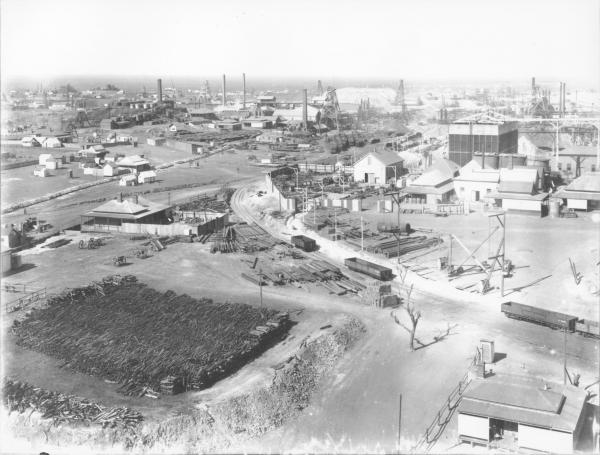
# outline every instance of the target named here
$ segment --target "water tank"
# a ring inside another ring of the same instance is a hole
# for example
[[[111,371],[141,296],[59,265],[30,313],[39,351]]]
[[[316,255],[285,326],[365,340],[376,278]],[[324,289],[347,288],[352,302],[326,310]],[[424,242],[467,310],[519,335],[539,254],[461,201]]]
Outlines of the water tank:
[[[557,199],[551,198],[549,202],[549,214],[551,218],[559,218],[560,216],[560,203],[561,203],[560,199]]]
[[[486,154],[484,155],[480,153],[473,154],[473,160],[480,164],[483,168],[492,169],[498,169],[499,163],[499,158],[497,154]]]

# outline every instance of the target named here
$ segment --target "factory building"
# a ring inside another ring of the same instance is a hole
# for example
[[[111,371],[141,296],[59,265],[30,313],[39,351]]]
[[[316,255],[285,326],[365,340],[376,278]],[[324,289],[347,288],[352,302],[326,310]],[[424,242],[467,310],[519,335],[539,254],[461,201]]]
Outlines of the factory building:
[[[458,408],[458,432],[460,441],[510,451],[532,450],[555,453],[572,453],[580,448],[581,438],[585,424],[585,407],[587,394],[585,390],[569,385],[562,385],[519,376],[499,375],[492,378],[474,380],[464,394]]]
[[[494,116],[486,114],[468,117],[454,122],[449,127],[448,155],[450,160],[462,167],[472,160],[476,153],[488,155],[513,154],[518,152],[518,130],[517,123],[503,120],[501,116]]]

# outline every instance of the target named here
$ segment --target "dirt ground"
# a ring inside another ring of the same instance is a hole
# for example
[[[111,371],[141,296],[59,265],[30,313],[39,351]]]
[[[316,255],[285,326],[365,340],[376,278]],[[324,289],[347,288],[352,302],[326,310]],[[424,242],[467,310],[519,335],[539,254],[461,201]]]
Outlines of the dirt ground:
[[[288,339],[208,390],[155,400],[124,397],[116,393],[116,386],[95,378],[62,370],[54,360],[16,347],[7,331],[14,314],[4,318],[5,373],[41,386],[82,396],[109,405],[128,405],[154,418],[170,415],[190,405],[217,400],[268,380],[270,370],[296,350],[303,339],[346,313],[358,317],[367,329],[366,335],[341,361],[299,418],[232,451],[283,452],[390,452],[398,449],[409,450],[428,425],[465,372],[481,338],[494,339],[497,351],[507,355],[493,366],[494,371],[533,375],[562,383],[563,334],[543,327],[508,319],[499,311],[497,296],[480,300],[472,293],[463,299],[437,292],[432,281],[429,289],[415,289],[413,299],[423,315],[417,330],[417,338],[428,346],[413,352],[408,347],[408,332],[393,321],[390,310],[366,306],[358,297],[334,296],[317,286],[263,287],[263,304],[289,311],[296,323]],[[54,250],[39,248],[22,253],[23,264],[31,264],[5,281],[47,287],[49,292],[58,292],[66,287],[79,286],[113,273],[131,273],[160,291],[170,289],[196,297],[203,296],[260,305],[259,289],[239,276],[248,266],[241,260],[249,257],[239,254],[210,254],[208,244],[175,244],[145,260],[131,259],[131,265],[115,270],[111,257],[134,250],[140,244],[115,237],[106,239],[106,245],[97,250],[79,250],[76,235],[72,243]],[[260,183],[246,186],[234,195],[232,205],[238,216],[249,221],[257,221],[280,238],[288,238],[294,227],[286,219],[265,216],[264,211],[278,209],[270,197],[256,198],[255,193],[264,186]],[[569,370],[580,373],[582,384],[590,384],[598,378],[598,342],[572,334],[567,334],[567,357]],[[488,225],[475,217],[434,218],[428,214],[402,218],[415,226],[452,230],[469,245],[476,243],[474,232],[481,236]],[[98,188],[36,208],[49,217],[75,217],[93,204],[72,205],[107,193]],[[205,188],[185,190],[170,197],[184,197],[214,187],[213,178],[227,164],[214,157],[198,181],[206,182]],[[543,241],[523,240],[520,245],[516,236],[506,242],[512,259],[520,247],[531,250],[528,257],[541,256],[540,264],[547,260]],[[334,245],[310,255],[336,262],[357,252]],[[555,224],[529,232],[531,221],[515,218],[507,221],[534,239],[556,230]],[[580,256],[571,256],[584,271],[585,248],[593,248],[593,240],[586,240]],[[450,426],[444,434],[444,442],[449,446],[456,440],[455,427]],[[398,445],[398,401],[402,393],[402,434]],[[178,167],[171,172],[193,176],[196,169]],[[579,224],[581,231],[580,239],[587,238],[592,228]],[[439,342],[432,342],[447,329],[452,326],[449,335]],[[395,311],[402,322],[406,323],[406,316],[401,308]],[[168,194],[156,193],[156,200],[167,200]],[[575,223],[584,219],[551,221]],[[226,169],[230,178],[236,178],[231,169]],[[522,279],[520,268],[514,279]]]
[[[390,452],[398,448],[398,398],[403,395],[403,418],[400,448],[407,451],[423,432],[465,372],[479,340],[483,338],[495,340],[497,351],[506,354],[505,358],[493,366],[494,371],[542,377],[562,383],[562,352],[563,334],[547,328],[505,318],[499,310],[498,304],[487,299],[475,302],[436,295],[433,282],[428,292],[413,292],[415,303],[423,314],[416,336],[426,343],[444,332],[450,323],[452,333],[442,341],[411,353],[407,346],[408,333],[391,319],[389,311],[372,309],[362,316],[369,333],[348,361],[337,366],[337,372],[298,421],[289,424],[257,441],[256,446],[250,449],[301,452]],[[598,379],[598,342],[569,334],[567,338],[568,370],[580,372],[585,386]],[[254,195],[263,185],[257,183],[238,198],[234,197],[234,207],[250,216],[253,208],[255,219],[269,224],[272,232],[277,228],[277,220],[257,213],[269,207],[269,197],[258,202]],[[456,440],[456,428],[448,427],[443,439],[450,447]],[[279,232],[289,234],[290,226],[279,221]],[[347,249],[346,257],[356,253]],[[338,251],[329,257],[344,255]],[[318,239],[319,244],[327,242]]]

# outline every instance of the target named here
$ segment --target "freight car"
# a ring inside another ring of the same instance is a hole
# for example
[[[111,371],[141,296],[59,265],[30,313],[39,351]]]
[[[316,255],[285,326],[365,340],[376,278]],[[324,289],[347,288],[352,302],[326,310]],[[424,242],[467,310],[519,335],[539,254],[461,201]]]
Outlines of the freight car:
[[[296,235],[291,237],[291,242],[294,246],[303,250],[307,252],[315,251],[317,249],[317,245],[314,239],[308,237],[303,235]]]
[[[501,310],[507,317],[517,319],[523,320],[558,329],[565,329],[570,332],[574,332],[576,323],[578,319],[576,316],[547,310],[527,305],[514,302],[506,302],[501,304]]]
[[[587,337],[600,338],[600,327],[598,322],[589,320],[582,319],[578,319],[575,324],[575,331],[580,334]]]
[[[384,281],[393,279],[392,269],[385,267],[379,265],[356,257],[350,258],[345,258],[345,265],[351,270],[365,274],[372,277]]]

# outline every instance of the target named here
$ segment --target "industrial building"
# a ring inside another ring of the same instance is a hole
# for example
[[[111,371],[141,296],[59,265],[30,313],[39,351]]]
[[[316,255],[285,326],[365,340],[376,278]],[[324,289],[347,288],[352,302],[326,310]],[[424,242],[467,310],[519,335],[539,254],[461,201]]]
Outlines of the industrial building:
[[[516,122],[506,121],[500,116],[486,115],[477,115],[458,120],[449,125],[448,147],[449,159],[461,167],[467,164],[476,152],[487,155],[495,155],[517,153],[518,149],[518,128]]]
[[[541,216],[546,216],[548,208],[547,204],[548,198],[548,193],[540,190],[542,186],[539,169],[527,167],[513,169],[500,169],[500,178],[497,192],[493,192],[487,196],[496,201],[496,205],[506,210],[511,210],[521,212],[527,212]]]
[[[479,162],[472,160],[460,169],[458,176],[454,178],[454,186],[457,197],[461,200],[472,205],[472,203],[485,202],[489,201],[489,195],[497,191],[500,178],[500,170],[491,168],[483,168]]]
[[[364,182],[373,185],[377,184],[381,185],[386,184],[391,180],[396,180],[403,174],[403,161],[396,152],[385,150],[369,152],[354,163],[354,182]]]
[[[458,408],[458,435],[460,441],[485,445],[492,448],[505,449],[509,451],[525,449],[556,453],[572,453],[580,447],[580,437],[584,425],[585,405],[587,397],[586,391],[570,385],[561,385],[519,376],[497,375],[487,379],[477,379],[472,382],[464,394]]]
[[[439,159],[420,176],[409,184],[404,190],[406,203],[411,204],[422,205],[432,207],[450,202],[455,193],[454,184],[453,179],[459,175],[459,166],[455,163],[449,160],[443,159]]]
[[[589,172],[577,178],[567,186],[559,190],[551,196],[554,198],[563,199],[569,209],[583,210],[587,211],[600,209],[600,172]]]

